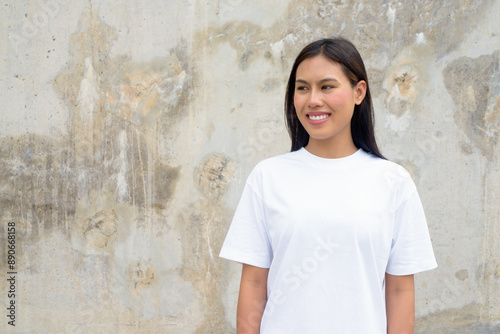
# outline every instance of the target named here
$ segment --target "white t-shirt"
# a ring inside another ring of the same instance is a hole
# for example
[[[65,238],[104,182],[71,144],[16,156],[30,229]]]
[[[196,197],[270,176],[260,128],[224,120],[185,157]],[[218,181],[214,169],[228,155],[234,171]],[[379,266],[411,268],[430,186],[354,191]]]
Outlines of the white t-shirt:
[[[408,275],[435,268],[436,264],[424,212],[413,181],[404,168],[392,162],[375,157],[360,149],[348,157],[337,159],[323,159],[303,149],[262,161],[254,168],[248,179],[220,254],[223,258],[263,268],[269,268],[267,291],[268,298],[261,324],[261,334],[386,333],[385,292],[384,278],[386,272],[393,275]]]

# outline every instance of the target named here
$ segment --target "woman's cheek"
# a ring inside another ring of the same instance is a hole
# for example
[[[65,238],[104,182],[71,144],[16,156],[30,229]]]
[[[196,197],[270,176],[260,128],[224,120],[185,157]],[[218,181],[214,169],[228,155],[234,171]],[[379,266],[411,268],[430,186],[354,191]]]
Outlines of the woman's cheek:
[[[350,97],[348,93],[338,93],[330,97],[329,102],[330,105],[333,106],[338,107],[336,108],[342,107],[346,104]]]
[[[294,106],[297,111],[302,109],[303,102],[303,98],[301,98],[301,96],[297,94],[294,94]]]

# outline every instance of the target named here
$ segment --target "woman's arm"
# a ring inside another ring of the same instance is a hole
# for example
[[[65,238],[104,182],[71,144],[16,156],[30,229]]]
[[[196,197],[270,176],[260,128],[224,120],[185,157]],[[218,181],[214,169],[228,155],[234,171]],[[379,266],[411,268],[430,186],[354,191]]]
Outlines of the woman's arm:
[[[413,334],[414,332],[415,309],[414,300],[414,275],[397,276],[391,275],[386,273],[385,278],[386,300],[387,326],[387,334]]]
[[[267,281],[269,268],[261,268],[245,264],[243,264],[239,295],[237,311],[237,334],[260,334],[260,325],[267,298]]]

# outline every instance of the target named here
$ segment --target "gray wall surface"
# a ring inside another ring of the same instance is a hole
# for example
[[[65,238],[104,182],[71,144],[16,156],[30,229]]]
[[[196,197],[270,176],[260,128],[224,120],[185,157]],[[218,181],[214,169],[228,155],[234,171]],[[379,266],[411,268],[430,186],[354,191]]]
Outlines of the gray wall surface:
[[[217,258],[247,175],[259,160],[289,151],[289,139],[282,120],[285,85],[293,60],[302,47],[313,40],[339,34],[353,41],[365,60],[374,99],[377,137],[383,153],[390,159],[403,165],[413,176],[424,205],[439,267],[416,276],[416,333],[500,333],[500,73],[500,0],[471,1],[299,0],[71,1],[67,0],[5,1],[0,4],[0,92],[0,333],[234,333],[240,266]],[[9,222],[15,222],[15,264],[12,270],[8,262]],[[10,301],[15,301],[15,327],[8,324]],[[11,271],[16,272],[14,282],[7,280]],[[14,286],[15,298],[7,297]]]

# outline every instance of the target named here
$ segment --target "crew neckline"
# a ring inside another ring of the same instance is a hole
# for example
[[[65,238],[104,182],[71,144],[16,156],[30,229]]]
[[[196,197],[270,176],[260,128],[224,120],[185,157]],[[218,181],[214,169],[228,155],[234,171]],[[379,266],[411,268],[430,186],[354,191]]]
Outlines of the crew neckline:
[[[328,163],[332,162],[333,163],[342,162],[354,159],[362,153],[364,151],[360,148],[358,148],[358,150],[351,154],[347,156],[339,158],[324,158],[316,155],[310,152],[304,147],[303,147],[298,151],[305,155],[309,156],[310,158],[315,159],[319,161],[324,161]]]
[[[326,169],[335,168],[340,168],[344,169],[347,168],[351,168],[363,161],[363,159],[370,156],[365,151],[360,148],[355,152],[348,156],[340,158],[323,158],[313,154],[306,150],[305,147],[303,147],[296,152],[301,158],[305,162],[311,165],[311,167],[318,168],[328,168]]]

